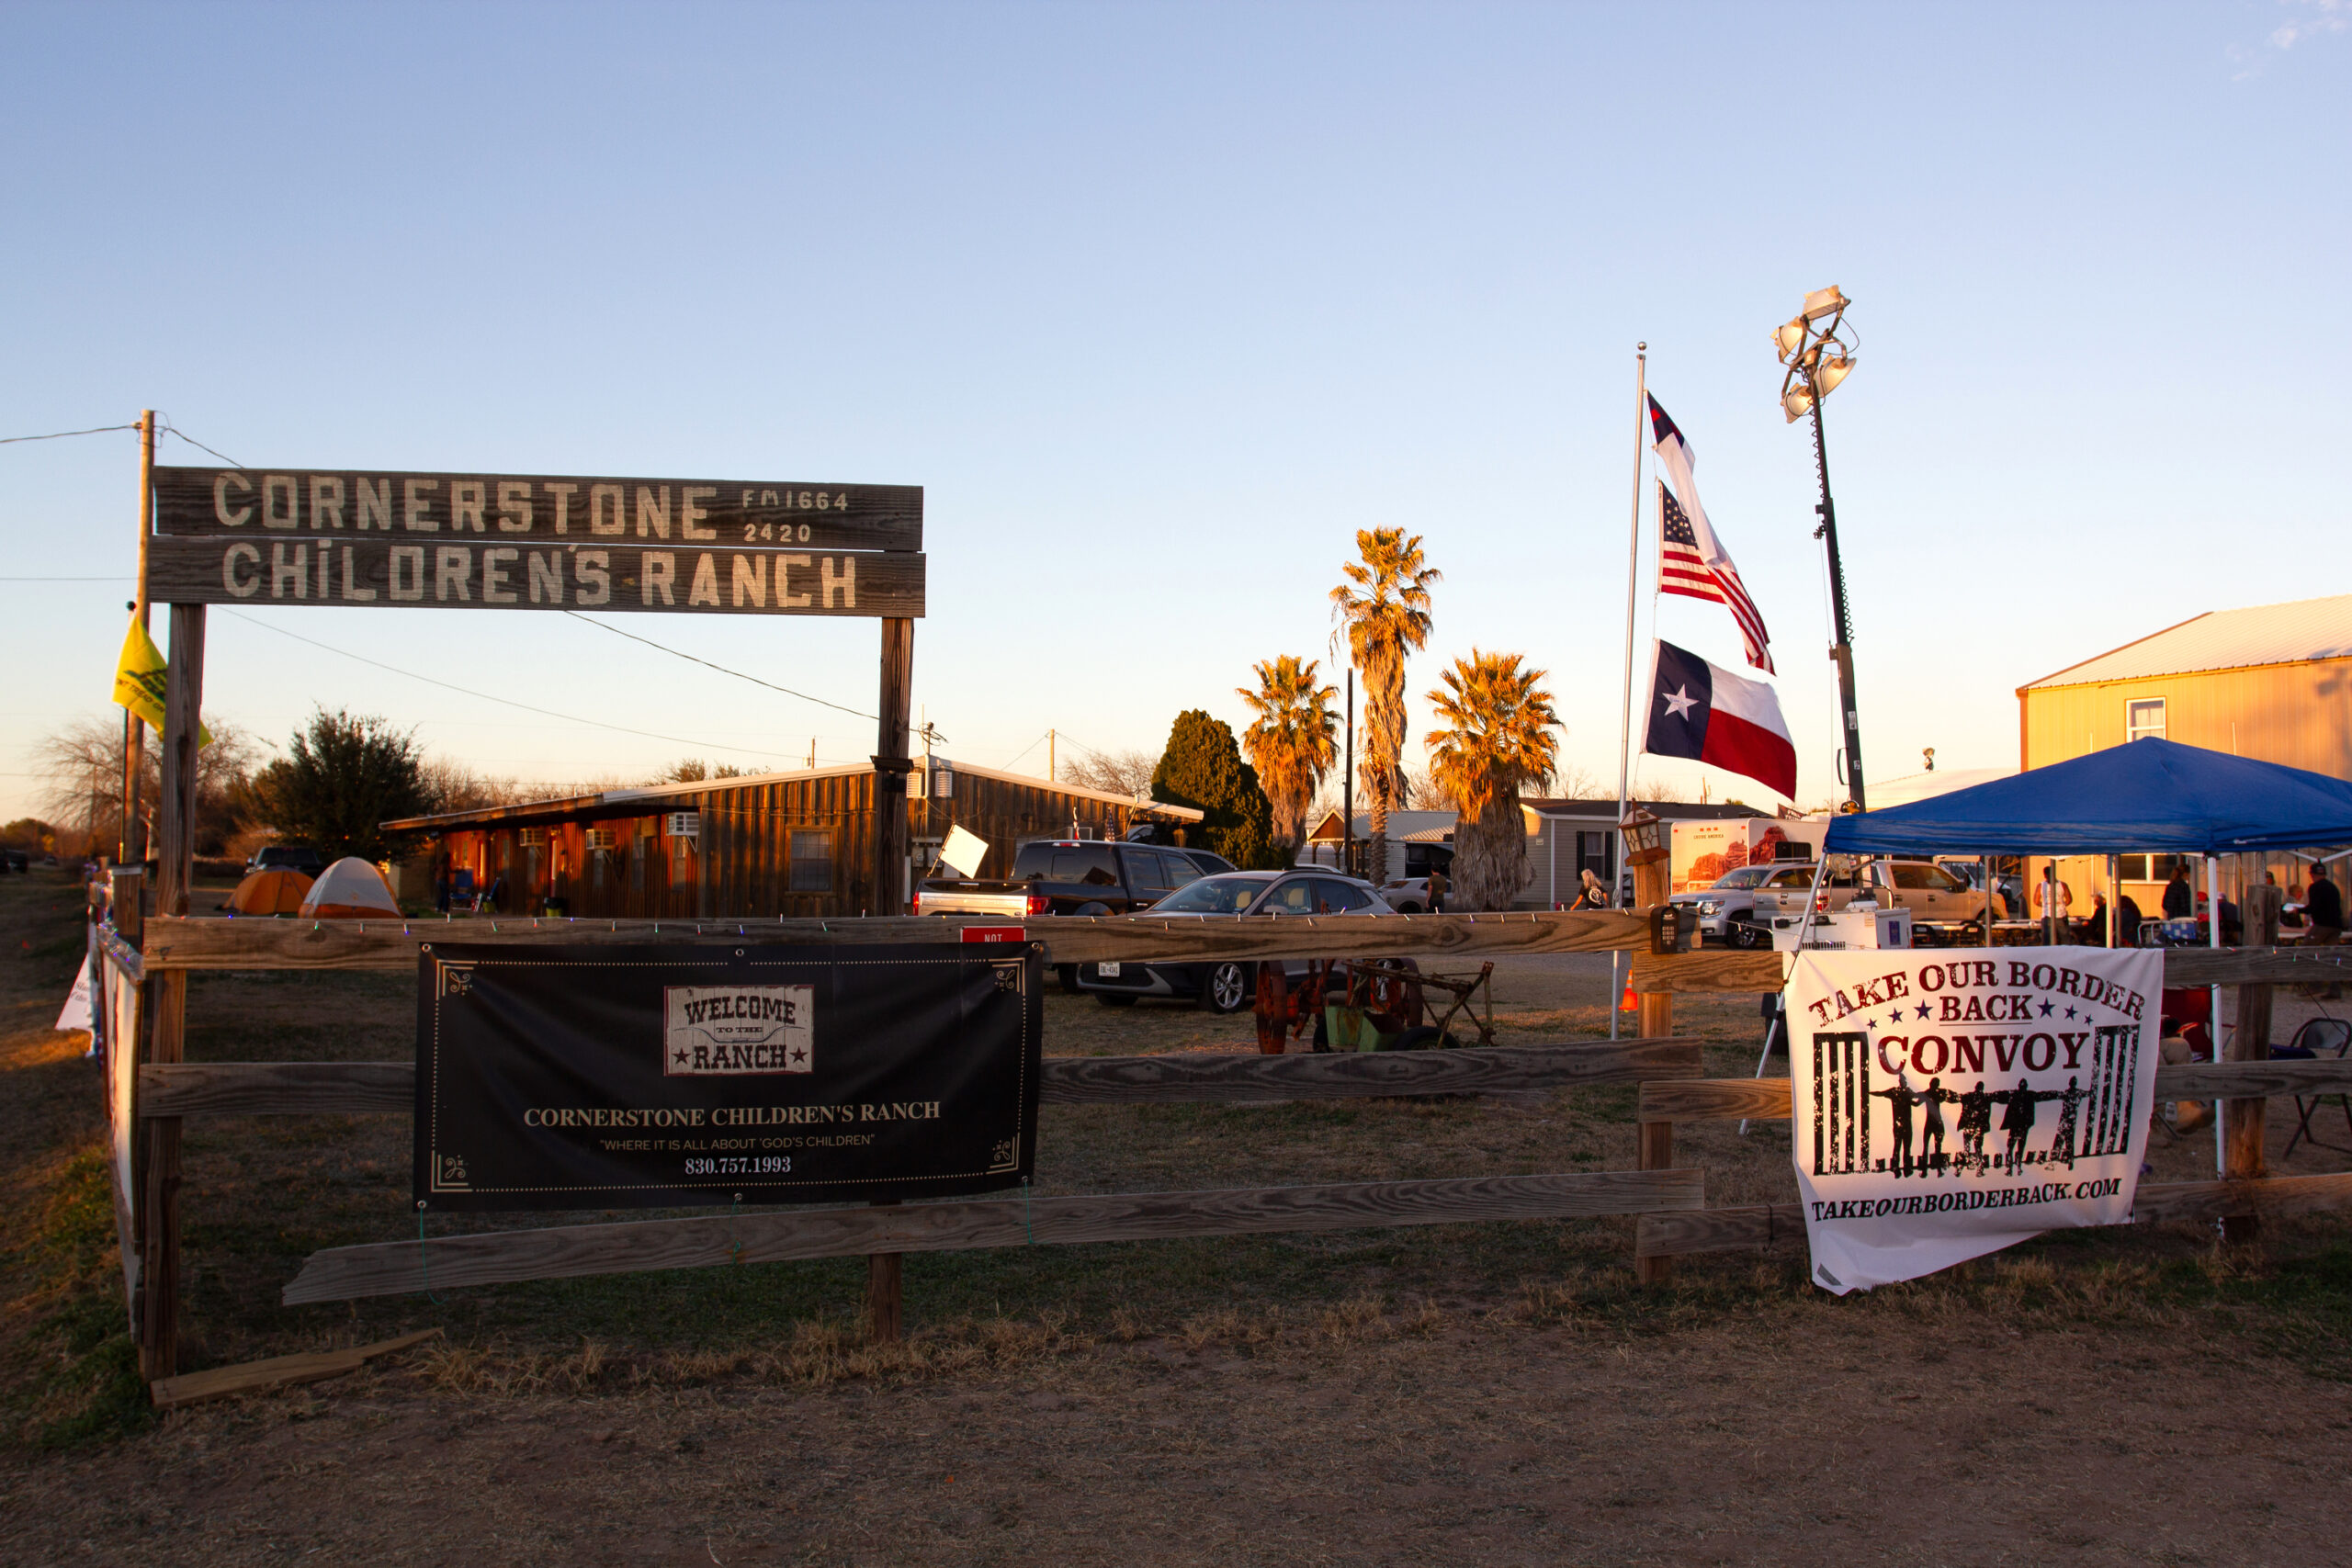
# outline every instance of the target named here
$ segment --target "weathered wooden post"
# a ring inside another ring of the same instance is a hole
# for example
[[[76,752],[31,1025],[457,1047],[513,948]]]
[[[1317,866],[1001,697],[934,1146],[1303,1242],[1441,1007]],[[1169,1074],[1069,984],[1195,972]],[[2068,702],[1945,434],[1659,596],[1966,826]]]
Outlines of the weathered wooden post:
[[[157,911],[161,915],[184,916],[189,913],[193,852],[193,829],[207,611],[202,604],[171,605],[164,732],[162,739],[162,795],[158,821]],[[147,1120],[142,1184],[146,1213],[141,1276],[143,1294],[140,1328],[142,1376],[151,1382],[177,1373],[181,1119],[171,1117]],[[166,970],[153,982],[154,1016],[147,1061],[159,1065],[181,1063],[184,1055],[187,974]]]
[[[2266,1175],[2267,1099],[2224,1100],[2222,1109],[2225,1178],[2234,1180],[2254,1180]],[[2236,993],[2236,1026],[2225,1050],[2227,1061],[2267,1061],[2275,987],[2263,983],[2239,985]],[[2242,912],[2244,942],[2252,949],[2275,946],[2283,891],[2266,884],[2247,889]],[[2248,1243],[2259,1237],[2260,1217],[2249,1214],[2226,1216],[2222,1224],[2225,1242]]]
[[[1655,815],[1635,806],[1621,826],[1627,853],[1625,862],[1634,879],[1634,904],[1636,910],[1648,910],[1668,902],[1670,866],[1664,826]],[[1637,1122],[1637,1168],[1648,1171],[1673,1168],[1673,1122],[1664,1121]],[[1672,998],[1668,992],[1638,992],[1638,1033],[1645,1038],[1662,1038],[1673,1033]],[[1635,1258],[1636,1283],[1654,1284],[1668,1280],[1673,1269],[1670,1258]]]
[[[144,728],[143,720],[127,708],[124,716],[121,824],[118,840],[117,862],[133,864],[143,863],[149,848],[139,813]],[[144,409],[135,428],[141,433],[136,579],[130,615],[144,628],[150,622],[148,579],[149,544],[153,529],[153,476],[156,433],[155,413]]]
[[[882,620],[881,667],[874,796],[873,912],[883,917],[906,913],[905,885],[909,848],[908,790],[913,621],[906,617]],[[899,1339],[902,1326],[902,1257],[898,1253],[878,1253],[868,1255],[867,1314],[869,1336],[877,1344]]]

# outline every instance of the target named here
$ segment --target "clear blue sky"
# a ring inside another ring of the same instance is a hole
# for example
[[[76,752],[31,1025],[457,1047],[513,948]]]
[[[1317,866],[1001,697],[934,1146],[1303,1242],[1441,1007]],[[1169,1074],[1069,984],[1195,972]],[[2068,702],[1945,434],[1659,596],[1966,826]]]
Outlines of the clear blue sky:
[[[127,422],[144,405],[245,464],[848,479],[927,486],[932,613],[917,630],[916,696],[962,760],[1038,771],[1049,725],[1092,747],[1157,749],[1182,707],[1236,718],[1252,660],[1326,649],[1329,588],[1359,525],[1409,526],[1444,572],[1431,648],[1411,669],[1416,738],[1442,662],[1476,646],[1522,651],[1553,673],[1571,761],[1612,773],[1633,449],[1633,344],[1697,450],[1702,497],[1772,627],[1808,803],[1828,794],[1837,737],[1808,441],[1780,418],[1768,333],[1811,288],[1841,284],[1862,337],[1860,367],[1827,410],[1871,773],[2015,762],[2019,683],[2201,610],[2344,591],[2352,409],[2352,5],[2247,0],[2200,6],[81,6],[0,7],[6,345],[0,436]],[[265,608],[213,616],[207,707],[280,741],[315,703],[386,715],[488,772],[554,778],[649,772],[686,753],[752,764],[870,752],[872,727],[673,660],[563,616]],[[30,807],[35,739],[106,705],[125,582],[0,582],[0,816]],[[126,573],[132,553],[135,446],[122,434],[0,447],[0,576]],[[861,708],[873,700],[876,624],[631,615],[617,625]],[[289,642],[272,626],[456,684],[690,740],[660,742],[532,716]],[[1674,600],[1659,629],[1736,666],[1728,616]]]

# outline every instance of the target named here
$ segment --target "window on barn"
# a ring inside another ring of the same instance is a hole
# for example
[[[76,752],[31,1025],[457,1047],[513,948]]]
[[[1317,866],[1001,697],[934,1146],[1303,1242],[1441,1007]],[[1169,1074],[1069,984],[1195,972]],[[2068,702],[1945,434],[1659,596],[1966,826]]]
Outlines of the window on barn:
[[[2127,742],[2148,737],[2162,739],[2165,737],[2165,700],[2162,698],[2132,700],[2127,702]]]
[[[789,891],[828,893],[833,888],[832,831],[819,829],[796,829],[790,835]]]
[[[632,891],[643,892],[645,885],[645,867],[648,840],[650,836],[647,830],[640,829],[633,835],[630,860],[630,884]]]

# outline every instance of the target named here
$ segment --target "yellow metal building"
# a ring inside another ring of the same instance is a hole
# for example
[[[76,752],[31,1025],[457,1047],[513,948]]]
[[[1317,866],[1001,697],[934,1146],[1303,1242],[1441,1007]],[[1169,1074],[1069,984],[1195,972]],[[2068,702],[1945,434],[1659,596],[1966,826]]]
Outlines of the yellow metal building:
[[[2204,614],[2018,687],[2021,769],[2044,766],[2147,736],[2352,779],[2352,593]],[[2168,856],[2124,856],[2122,887],[2152,917],[2172,869]],[[2060,874],[2074,893],[2073,914],[2087,915],[2092,892],[2107,886],[2103,860],[2062,859]],[[2296,862],[2281,857],[2237,857],[2224,887],[2231,892],[2271,868],[2282,886],[2290,886]],[[2035,861],[2028,875],[2038,880],[2042,862]],[[2192,882],[2201,885],[2201,870],[2191,866]]]

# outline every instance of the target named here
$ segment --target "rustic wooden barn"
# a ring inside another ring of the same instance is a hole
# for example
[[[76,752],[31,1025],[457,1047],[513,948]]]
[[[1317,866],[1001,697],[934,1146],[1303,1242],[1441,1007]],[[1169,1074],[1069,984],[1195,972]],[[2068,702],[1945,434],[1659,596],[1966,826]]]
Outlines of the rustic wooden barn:
[[[426,835],[428,863],[470,873],[476,887],[498,889],[491,907],[503,913],[537,913],[552,904],[573,916],[705,918],[854,916],[872,908],[875,769],[854,765],[713,780],[538,801],[387,822],[386,829]],[[1195,823],[1200,812],[933,758],[917,758],[907,807],[912,852],[900,874],[909,883],[924,872],[951,827],[960,826],[989,844],[980,876],[1008,877],[1019,844],[1043,837],[1118,838],[1137,822]]]

